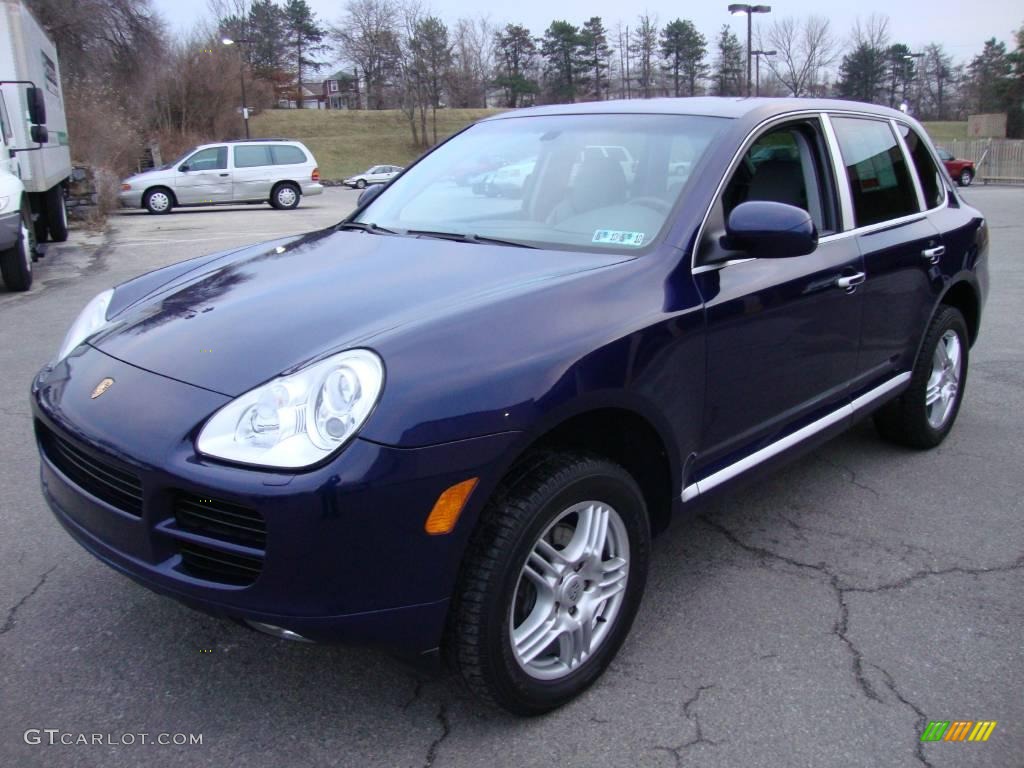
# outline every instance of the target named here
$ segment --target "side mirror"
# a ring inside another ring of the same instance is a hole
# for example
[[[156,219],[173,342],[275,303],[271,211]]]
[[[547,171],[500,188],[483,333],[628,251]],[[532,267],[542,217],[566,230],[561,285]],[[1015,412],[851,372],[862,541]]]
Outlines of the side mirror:
[[[34,124],[36,125],[31,125],[30,132],[30,137],[33,142],[39,144],[47,144],[49,140],[48,130],[45,125]]]
[[[384,189],[385,185],[381,185],[371,185],[361,192],[357,199],[357,206],[361,208],[369,203],[379,195]]]
[[[189,171],[190,170],[190,166],[186,163],[178,167],[179,171],[184,173]]]
[[[810,214],[805,210],[786,204],[768,201],[750,201],[739,205],[730,213],[726,227],[726,235],[721,238],[721,246],[728,250],[743,251],[755,258],[782,258],[806,255],[817,249],[818,234]]]
[[[31,86],[27,88],[27,97],[29,117],[30,122],[39,125],[46,123],[46,109],[44,91],[38,87]]]

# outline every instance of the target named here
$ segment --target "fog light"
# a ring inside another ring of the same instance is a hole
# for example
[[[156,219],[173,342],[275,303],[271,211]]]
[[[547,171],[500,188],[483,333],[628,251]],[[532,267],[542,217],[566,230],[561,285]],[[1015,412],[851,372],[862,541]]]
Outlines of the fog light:
[[[464,507],[466,502],[478,482],[478,478],[471,478],[450,487],[440,495],[426,521],[424,528],[427,533],[433,535],[448,534],[453,530]]]

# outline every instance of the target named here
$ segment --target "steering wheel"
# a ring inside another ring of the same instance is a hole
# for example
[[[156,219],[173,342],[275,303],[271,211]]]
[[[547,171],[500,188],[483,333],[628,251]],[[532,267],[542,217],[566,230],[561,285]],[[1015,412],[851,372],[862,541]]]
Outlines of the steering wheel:
[[[633,205],[638,205],[650,208],[660,213],[666,214],[670,212],[671,206],[665,201],[659,198],[651,196],[644,196],[629,200],[627,203]]]

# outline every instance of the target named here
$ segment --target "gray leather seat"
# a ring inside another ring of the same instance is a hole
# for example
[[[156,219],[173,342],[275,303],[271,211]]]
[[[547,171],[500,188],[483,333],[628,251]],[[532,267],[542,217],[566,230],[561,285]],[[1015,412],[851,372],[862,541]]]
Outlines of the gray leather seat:
[[[567,198],[556,206],[546,220],[551,225],[587,211],[618,204],[625,203],[627,195],[627,185],[625,173],[618,161],[599,155],[586,155],[581,164],[569,189]]]
[[[806,210],[808,205],[802,169],[800,163],[786,160],[767,160],[759,165],[750,183],[747,200],[770,201],[792,205]]]

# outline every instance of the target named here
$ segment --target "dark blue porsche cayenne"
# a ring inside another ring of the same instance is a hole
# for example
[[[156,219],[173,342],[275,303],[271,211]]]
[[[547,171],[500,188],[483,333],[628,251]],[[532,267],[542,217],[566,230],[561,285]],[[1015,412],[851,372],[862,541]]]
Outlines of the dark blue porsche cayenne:
[[[988,285],[986,220],[959,196],[920,125],[897,111],[838,101],[677,99],[544,107],[508,113],[477,123],[428,154],[385,188],[365,192],[354,215],[326,230],[187,261],[136,278],[94,298],[73,325],[59,353],[31,387],[43,492],[59,521],[91,553],[144,585],[195,607],[291,639],[377,643],[414,655],[443,650],[473,691],[515,713],[539,713],[566,702],[598,678],[626,637],[644,591],[652,535],[699,498],[811,447],[871,412],[882,436],[920,449],[939,445],[956,420]]]

